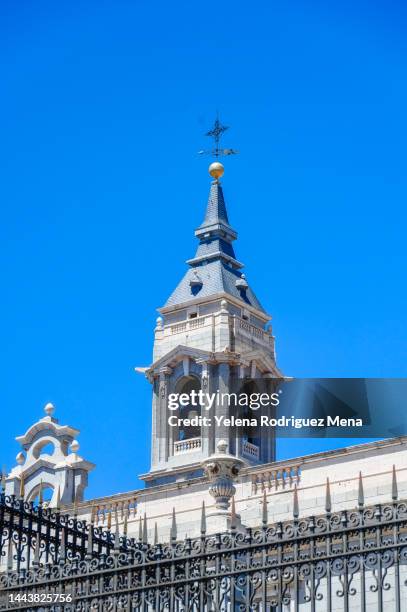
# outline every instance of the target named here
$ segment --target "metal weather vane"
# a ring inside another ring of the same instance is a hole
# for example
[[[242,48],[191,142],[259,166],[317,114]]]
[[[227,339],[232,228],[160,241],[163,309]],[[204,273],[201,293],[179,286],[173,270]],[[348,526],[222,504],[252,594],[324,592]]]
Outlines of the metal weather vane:
[[[199,154],[204,155],[213,155],[216,159],[221,156],[225,156],[237,154],[239,152],[233,149],[227,148],[224,149],[220,148],[220,141],[222,136],[230,127],[221,124],[218,117],[217,117],[211,130],[206,133],[205,135],[213,139],[215,144],[214,148],[207,150],[203,150],[199,151]]]

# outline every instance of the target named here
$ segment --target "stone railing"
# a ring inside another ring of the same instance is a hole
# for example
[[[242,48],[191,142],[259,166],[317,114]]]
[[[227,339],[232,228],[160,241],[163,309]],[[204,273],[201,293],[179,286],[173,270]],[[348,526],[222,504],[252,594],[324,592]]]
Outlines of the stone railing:
[[[300,483],[300,464],[290,464],[286,466],[276,466],[276,468],[257,472],[252,475],[252,487],[253,493],[257,493],[261,491],[267,491],[291,488]]]
[[[211,323],[211,317],[207,316],[204,316],[191,319],[178,323],[167,326],[164,329],[166,334],[174,335],[175,334],[182,333],[189,330],[194,330],[204,326]]]
[[[176,441],[174,444],[174,455],[177,455],[189,452],[200,450],[202,445],[201,437],[195,437],[197,438],[192,438],[180,441]]]
[[[244,440],[242,443],[242,454],[249,458],[257,460],[259,459],[259,447],[256,445]]]
[[[136,516],[137,510],[137,500],[133,497],[123,499],[107,501],[106,503],[94,504],[93,509],[96,525],[108,523],[117,516],[119,522],[123,522],[126,515],[128,519]],[[111,518],[109,520],[109,514]]]
[[[269,331],[256,326],[246,320],[235,315],[233,316],[234,322],[234,329],[235,335],[241,333],[246,336],[249,336],[259,341],[264,344],[271,345],[274,351],[274,337]]]

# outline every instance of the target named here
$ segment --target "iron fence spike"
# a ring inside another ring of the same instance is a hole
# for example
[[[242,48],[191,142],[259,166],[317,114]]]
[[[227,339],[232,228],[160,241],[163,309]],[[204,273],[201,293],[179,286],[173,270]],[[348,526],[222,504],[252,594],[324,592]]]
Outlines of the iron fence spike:
[[[144,513],[143,528],[143,543],[146,544],[148,543],[147,528],[147,518],[146,513]]]
[[[93,535],[94,523],[91,515],[91,522],[89,526],[88,536],[87,549],[87,555],[90,560],[92,558],[93,548]]]
[[[127,510],[124,515],[123,531],[125,536],[127,536],[128,526],[128,510]]]
[[[117,509],[116,508],[115,517],[115,535],[114,546],[115,550],[119,550],[120,546],[120,540],[119,525]]]
[[[38,500],[39,506],[42,506],[43,504],[43,481],[41,478],[39,488],[39,493]]]
[[[202,503],[201,518],[201,535],[205,535],[206,533],[206,514],[205,503],[204,499]]]
[[[176,541],[177,537],[177,531],[176,516],[175,507],[173,507],[172,516],[171,535],[171,539],[172,541]]]
[[[299,509],[298,496],[297,487],[295,484],[294,488],[293,501],[293,515],[294,519],[297,519],[299,516]]]
[[[236,515],[235,500],[234,496],[232,497],[231,506],[231,511],[230,528],[231,530],[235,530],[236,528],[237,519]]]
[[[41,534],[39,530],[38,530],[35,543],[34,558],[34,562],[35,566],[38,566],[39,565],[40,553],[40,538]]]
[[[262,522],[263,526],[267,526],[268,522],[268,515],[267,496],[266,491],[265,489],[263,493],[262,506]]]
[[[330,513],[332,508],[331,497],[330,484],[329,477],[327,477],[326,482],[326,488],[325,505],[325,509],[326,513]]]
[[[56,509],[59,510],[61,505],[61,498],[60,485],[58,485],[56,501]]]
[[[3,493],[5,493],[6,485],[6,481],[7,471],[5,466],[3,464],[1,475],[1,488]]]
[[[24,499],[25,493],[25,487],[24,474],[22,471],[20,478],[20,484],[19,495],[20,499]]]
[[[8,571],[11,571],[13,567],[13,541],[12,537],[9,537],[8,545],[7,558],[7,565]]]
[[[393,465],[392,472],[392,500],[395,501],[398,499],[398,489],[397,480],[396,469],[395,465]]]
[[[61,544],[59,554],[59,558],[60,560],[64,561],[66,557],[66,529],[64,528],[62,528],[61,535]]]
[[[359,474],[358,493],[358,504],[359,508],[362,508],[364,505],[364,493],[363,484],[362,473],[360,470]]]

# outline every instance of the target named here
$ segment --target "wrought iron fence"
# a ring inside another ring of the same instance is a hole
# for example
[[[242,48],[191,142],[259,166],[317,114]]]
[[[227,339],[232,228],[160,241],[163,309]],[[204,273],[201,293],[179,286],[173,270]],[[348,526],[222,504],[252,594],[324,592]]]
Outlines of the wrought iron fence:
[[[0,575],[0,609],[48,610],[59,611],[122,610],[144,612],[219,612],[250,611],[267,612],[306,611],[315,612],[393,610],[399,612],[407,608],[407,501],[398,501],[396,475],[393,471],[392,501],[365,507],[362,477],[359,481],[358,507],[354,509],[332,512],[329,482],[327,482],[325,515],[300,518],[297,491],[293,493],[293,520],[269,524],[267,499],[264,494],[261,525],[257,528],[240,530],[233,503],[230,531],[214,535],[206,534],[206,507],[202,507],[201,536],[193,539],[177,540],[177,515],[173,514],[170,542],[164,544],[147,542],[147,518],[137,541],[119,537],[117,524],[114,533],[103,534],[104,550],[94,549],[88,555],[89,540],[101,535],[82,527],[83,538],[74,546],[73,519],[66,519],[69,525],[54,533],[52,560],[38,560],[35,550],[46,529],[42,529],[40,538],[34,535],[39,509],[14,500],[2,499],[3,525],[2,554],[6,554],[10,542],[26,556],[29,547],[34,551],[34,560],[24,568],[20,557],[20,567]],[[12,509],[13,521],[4,518]],[[52,522],[62,520],[47,516]],[[32,539],[26,539],[28,529]],[[60,601],[49,603],[58,597]]]
[[[78,520],[76,515],[70,516],[57,510],[34,504],[12,496],[6,496],[3,492],[0,496],[0,571],[5,570],[9,571],[14,570],[21,574],[30,569],[46,565],[57,564],[61,559],[72,560],[108,556],[115,546],[115,536],[110,530],[99,527],[95,527],[93,517],[89,525],[86,521]],[[118,541],[119,549],[125,551],[132,542],[122,535]]]

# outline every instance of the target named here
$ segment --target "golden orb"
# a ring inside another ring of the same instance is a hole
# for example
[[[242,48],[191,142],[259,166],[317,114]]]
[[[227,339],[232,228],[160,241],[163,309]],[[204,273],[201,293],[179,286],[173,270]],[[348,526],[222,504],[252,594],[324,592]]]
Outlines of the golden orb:
[[[211,163],[208,170],[210,175],[216,180],[223,176],[224,172],[224,168],[223,164],[217,161],[212,163]]]

